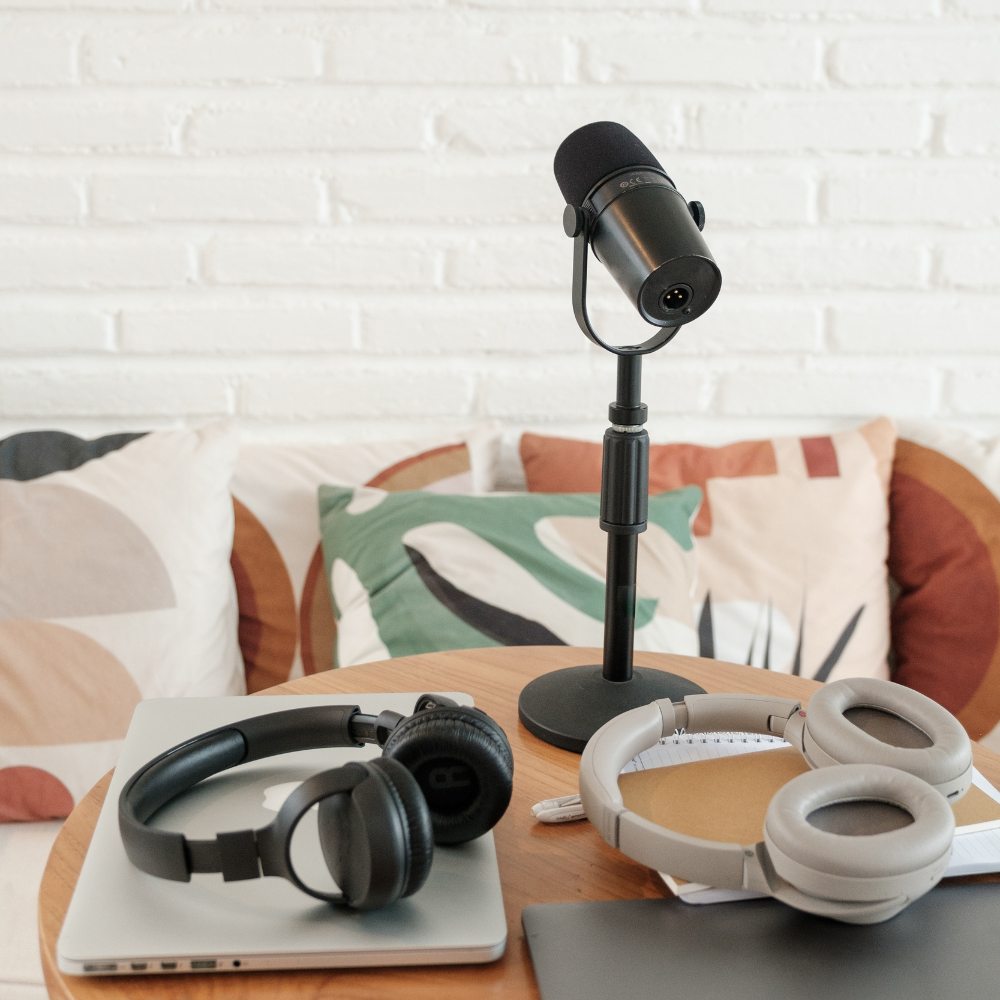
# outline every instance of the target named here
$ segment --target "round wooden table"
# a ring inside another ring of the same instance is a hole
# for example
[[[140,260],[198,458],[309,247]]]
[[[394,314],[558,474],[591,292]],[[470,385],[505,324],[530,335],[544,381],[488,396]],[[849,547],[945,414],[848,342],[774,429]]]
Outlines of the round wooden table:
[[[316,674],[270,689],[267,694],[345,694],[372,692],[455,690],[466,692],[508,732],[516,763],[512,803],[494,831],[508,927],[507,951],[497,962],[481,965],[125,977],[76,977],[58,971],[55,945],[110,778],[106,776],[73,811],[56,840],[42,880],[39,910],[40,949],[50,997],[89,1000],[164,998],[203,1000],[257,996],[275,1000],[301,1000],[405,997],[410,1000],[480,997],[528,998],[539,996],[521,924],[521,910],[530,903],[656,897],[667,893],[657,875],[606,846],[588,822],[544,826],[535,821],[529,809],[535,801],[577,790],[579,756],[550,746],[530,734],[518,721],[517,702],[520,689],[535,676],[562,667],[602,661],[600,651],[559,647],[511,647],[427,654]],[[661,654],[636,653],[635,664],[662,668],[686,677],[708,690],[759,693],[806,700],[818,684],[801,678],[707,660]],[[976,766],[995,784],[1000,785],[1000,756],[976,747]]]

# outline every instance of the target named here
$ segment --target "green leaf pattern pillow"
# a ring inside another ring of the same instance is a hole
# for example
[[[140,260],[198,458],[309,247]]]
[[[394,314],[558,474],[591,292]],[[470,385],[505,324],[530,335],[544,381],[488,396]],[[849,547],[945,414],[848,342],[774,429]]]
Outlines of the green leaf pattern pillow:
[[[504,645],[603,645],[604,587],[607,537],[599,527],[599,497],[591,494],[496,494],[471,496],[324,486],[318,492],[326,572],[338,621],[336,661],[339,666],[438,650]],[[696,486],[650,497],[648,530],[640,535],[635,648],[695,655],[698,645],[691,611],[695,566],[691,526],[702,496]]]

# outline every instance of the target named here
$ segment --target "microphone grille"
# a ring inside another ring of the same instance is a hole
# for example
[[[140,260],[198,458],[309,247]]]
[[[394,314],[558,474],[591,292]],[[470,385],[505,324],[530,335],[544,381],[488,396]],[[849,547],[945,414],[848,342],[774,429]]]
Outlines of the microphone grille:
[[[662,166],[646,146],[630,131],[619,123],[603,121],[582,126],[567,136],[556,151],[554,162],[555,178],[567,204],[579,206],[597,183],[613,172],[626,168],[647,166],[662,170]]]

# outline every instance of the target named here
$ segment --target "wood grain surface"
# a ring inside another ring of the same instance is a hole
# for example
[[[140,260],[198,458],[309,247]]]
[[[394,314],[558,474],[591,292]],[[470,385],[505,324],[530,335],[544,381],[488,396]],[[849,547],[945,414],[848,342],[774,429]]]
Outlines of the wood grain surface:
[[[73,811],[55,842],[41,885],[39,916],[40,949],[50,997],[84,1000],[175,998],[217,1000],[260,996],[269,1000],[374,1000],[394,996],[415,1000],[444,1000],[448,998],[530,998],[538,995],[520,919],[523,908],[530,903],[655,897],[667,893],[657,875],[606,846],[587,822],[544,826],[534,821],[529,807],[540,799],[576,791],[579,756],[553,747],[532,736],[517,720],[517,698],[522,687],[535,676],[561,667],[600,662],[600,651],[558,647],[511,647],[427,654],[316,674],[270,689],[266,694],[323,694],[433,690],[467,691],[508,733],[516,761],[512,805],[494,830],[508,926],[507,952],[497,961],[486,965],[415,967],[392,969],[230,973],[136,977],[76,977],[59,972],[55,959],[57,939],[111,775],[106,776]],[[805,700],[819,685],[801,678],[707,660],[661,654],[636,653],[636,665],[660,667],[685,676],[710,691],[766,693]],[[977,747],[976,764],[993,783],[1000,785],[1000,757]]]

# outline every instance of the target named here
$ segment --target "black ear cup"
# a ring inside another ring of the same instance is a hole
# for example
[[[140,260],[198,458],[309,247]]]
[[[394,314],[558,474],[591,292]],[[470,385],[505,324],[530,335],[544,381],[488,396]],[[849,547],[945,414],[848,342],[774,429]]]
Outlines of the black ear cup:
[[[402,897],[409,896],[423,886],[429,875],[433,859],[433,839],[431,819],[425,800],[416,781],[406,769],[392,760],[377,759],[370,762],[372,767],[385,775],[389,780],[393,791],[397,794],[402,807],[409,838],[409,871],[401,893]]]
[[[411,894],[425,883],[431,868],[433,845],[430,817],[416,781],[406,768],[392,760],[378,759],[364,764],[368,775],[350,792],[331,795],[320,802],[318,812],[320,842],[327,866],[349,906],[362,910],[379,908]]]
[[[402,764],[415,778],[429,810],[435,843],[444,845],[462,843],[478,837],[493,827],[507,809],[512,793],[513,756],[505,734],[498,724],[483,713],[471,708],[440,707],[420,712],[406,719],[395,728],[385,743],[383,757]]]

